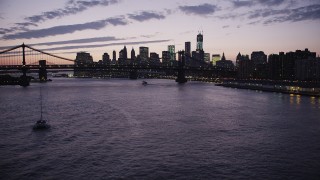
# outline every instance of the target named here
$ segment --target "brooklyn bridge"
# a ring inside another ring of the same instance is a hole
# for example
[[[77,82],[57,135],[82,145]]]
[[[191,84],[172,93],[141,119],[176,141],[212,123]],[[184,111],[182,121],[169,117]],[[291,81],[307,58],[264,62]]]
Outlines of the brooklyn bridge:
[[[30,72],[37,72],[39,76],[39,81],[43,82],[47,81],[47,75],[48,71],[56,71],[60,70],[67,71],[73,71],[75,77],[111,76],[115,74],[120,74],[124,77],[127,77],[131,79],[136,79],[142,76],[150,76],[150,74],[156,74],[162,78],[171,77],[175,77],[176,83],[184,83],[189,80],[198,79],[215,79],[229,77],[233,77],[236,73],[231,70],[219,68],[216,67],[188,56],[182,51],[178,51],[178,59],[175,64],[171,65],[157,64],[159,65],[133,63],[127,64],[96,63],[88,64],[79,64],[76,59],[71,59],[60,56],[38,49],[32,47],[23,43],[23,44],[16,46],[0,52],[0,74],[9,74],[13,72],[20,72],[21,74],[18,81],[21,86],[29,86],[31,79]],[[186,57],[189,61],[193,61],[195,62],[186,64]]]

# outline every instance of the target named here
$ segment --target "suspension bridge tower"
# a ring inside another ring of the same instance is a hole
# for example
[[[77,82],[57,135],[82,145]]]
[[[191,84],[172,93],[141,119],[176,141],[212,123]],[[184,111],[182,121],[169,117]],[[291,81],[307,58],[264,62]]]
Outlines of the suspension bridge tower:
[[[176,82],[181,83],[186,83],[187,81],[187,79],[185,77],[185,72],[184,68],[185,64],[185,55],[184,51],[180,51],[178,52],[179,58],[178,74],[177,77]]]
[[[30,85],[30,80],[27,75],[27,73],[28,67],[27,69],[26,64],[25,49],[26,45],[24,43],[21,45],[22,49],[22,73],[23,73],[21,77],[20,78],[20,85],[25,87]]]

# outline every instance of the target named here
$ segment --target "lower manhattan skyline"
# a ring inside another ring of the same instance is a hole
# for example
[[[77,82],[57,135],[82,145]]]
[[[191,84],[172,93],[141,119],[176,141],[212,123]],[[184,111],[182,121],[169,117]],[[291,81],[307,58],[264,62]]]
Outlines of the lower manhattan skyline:
[[[200,31],[203,35],[203,51],[212,54],[220,54],[225,53],[226,58],[235,61],[237,54],[250,54],[254,51],[263,51],[268,55],[308,48],[319,56],[320,52],[320,38],[317,31],[320,27],[320,5],[318,1],[310,0],[305,1],[283,0],[278,1],[272,0],[265,1],[261,0],[255,1],[218,1],[149,1],[141,0],[137,1],[119,0],[77,1],[73,0],[67,1],[60,0],[52,2],[45,2],[38,0],[34,0],[26,2],[21,0],[2,0],[0,4],[1,11],[0,16],[0,46],[2,50],[24,43],[51,53],[56,53],[64,57],[75,59],[76,52],[85,51],[93,56],[94,61],[98,61],[105,52],[111,55],[114,50],[118,53],[125,45],[130,51],[133,47],[137,53],[141,46],[149,47],[149,52],[155,52],[161,55],[161,51],[168,51],[168,45],[175,45],[176,52],[185,48],[185,42],[191,42],[191,50],[195,50],[197,45],[196,36]]]

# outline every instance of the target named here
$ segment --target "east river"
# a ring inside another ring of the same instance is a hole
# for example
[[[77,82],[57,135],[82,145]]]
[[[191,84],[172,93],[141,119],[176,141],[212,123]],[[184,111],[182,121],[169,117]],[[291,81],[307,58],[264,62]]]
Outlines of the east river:
[[[320,98],[219,87],[211,83],[191,82],[180,85],[171,80],[147,80],[148,85],[142,85],[140,80],[54,78],[52,82],[44,83],[32,83],[30,87],[10,86],[0,86],[0,179],[169,179],[320,179]],[[43,116],[52,127],[46,131],[33,131],[32,126],[40,117],[40,86],[42,92]]]

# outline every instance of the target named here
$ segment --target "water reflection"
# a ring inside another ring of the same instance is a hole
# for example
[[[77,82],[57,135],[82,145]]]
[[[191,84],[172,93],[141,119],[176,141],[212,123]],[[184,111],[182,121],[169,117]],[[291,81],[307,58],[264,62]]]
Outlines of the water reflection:
[[[312,105],[316,105],[316,98],[314,97],[310,97],[310,101]]]
[[[291,94],[289,96],[290,105],[299,105],[303,102],[302,101],[306,102],[306,103],[311,105],[311,106],[320,108],[320,97],[313,97],[315,96],[308,97],[299,95]]]

